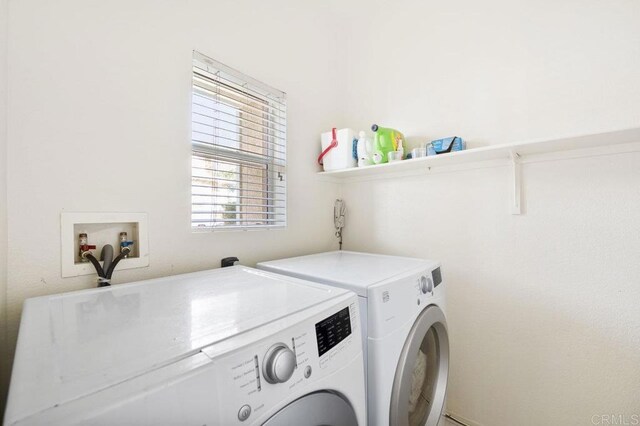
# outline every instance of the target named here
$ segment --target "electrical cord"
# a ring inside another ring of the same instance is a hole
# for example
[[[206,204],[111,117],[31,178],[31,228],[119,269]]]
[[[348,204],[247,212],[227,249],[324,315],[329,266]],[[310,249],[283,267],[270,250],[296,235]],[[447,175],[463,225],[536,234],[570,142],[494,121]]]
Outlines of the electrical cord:
[[[334,225],[336,230],[335,235],[339,241],[339,250],[342,250],[342,230],[345,225],[345,221],[346,207],[344,201],[340,199],[336,199],[334,206]]]

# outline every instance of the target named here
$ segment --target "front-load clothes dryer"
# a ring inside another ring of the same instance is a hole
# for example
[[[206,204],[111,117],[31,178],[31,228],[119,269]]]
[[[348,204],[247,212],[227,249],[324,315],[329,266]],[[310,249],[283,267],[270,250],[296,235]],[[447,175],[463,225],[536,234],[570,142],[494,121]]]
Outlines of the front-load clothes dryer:
[[[357,296],[352,292],[240,266],[226,268],[26,300],[24,307],[5,420],[6,425],[134,424],[139,425],[301,425],[366,426],[366,408],[363,359],[360,337],[360,316]]]
[[[439,263],[427,260],[342,251],[332,252],[259,263],[257,268],[295,277],[315,281],[334,288],[350,289],[358,294],[361,308],[363,338],[367,376],[367,395],[369,424],[377,426],[387,425],[400,426],[436,426],[440,421],[444,409],[447,385],[449,358],[449,344],[445,314],[444,286]]]

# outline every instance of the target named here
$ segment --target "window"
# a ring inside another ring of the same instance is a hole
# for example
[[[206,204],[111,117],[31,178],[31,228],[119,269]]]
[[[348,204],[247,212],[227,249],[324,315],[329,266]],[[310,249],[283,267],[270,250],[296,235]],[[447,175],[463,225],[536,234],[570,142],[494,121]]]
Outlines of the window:
[[[193,60],[192,116],[192,204],[191,214],[192,230],[271,228],[286,226],[286,94],[240,73],[194,51]]]

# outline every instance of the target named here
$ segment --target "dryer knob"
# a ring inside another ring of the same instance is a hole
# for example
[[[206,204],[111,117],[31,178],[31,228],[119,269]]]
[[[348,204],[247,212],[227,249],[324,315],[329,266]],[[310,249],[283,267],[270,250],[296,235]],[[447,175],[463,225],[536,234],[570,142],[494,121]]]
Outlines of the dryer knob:
[[[431,292],[433,289],[433,283],[431,279],[426,277],[427,276],[422,276],[420,279],[420,288],[422,293],[425,294]]]
[[[426,294],[427,292],[427,281],[426,276],[422,276],[420,279],[420,289],[423,294]]]
[[[266,354],[263,363],[263,374],[267,382],[274,384],[287,382],[292,375],[296,367],[296,358],[294,353],[283,343],[278,343],[270,348]]]

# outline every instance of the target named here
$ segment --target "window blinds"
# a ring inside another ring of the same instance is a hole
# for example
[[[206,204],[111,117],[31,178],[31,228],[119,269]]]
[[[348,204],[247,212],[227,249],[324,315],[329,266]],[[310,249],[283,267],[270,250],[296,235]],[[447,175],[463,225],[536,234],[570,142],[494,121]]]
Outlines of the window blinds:
[[[234,228],[238,229],[286,227],[286,94],[240,73],[195,51],[193,58],[192,128],[192,228],[204,230]]]

